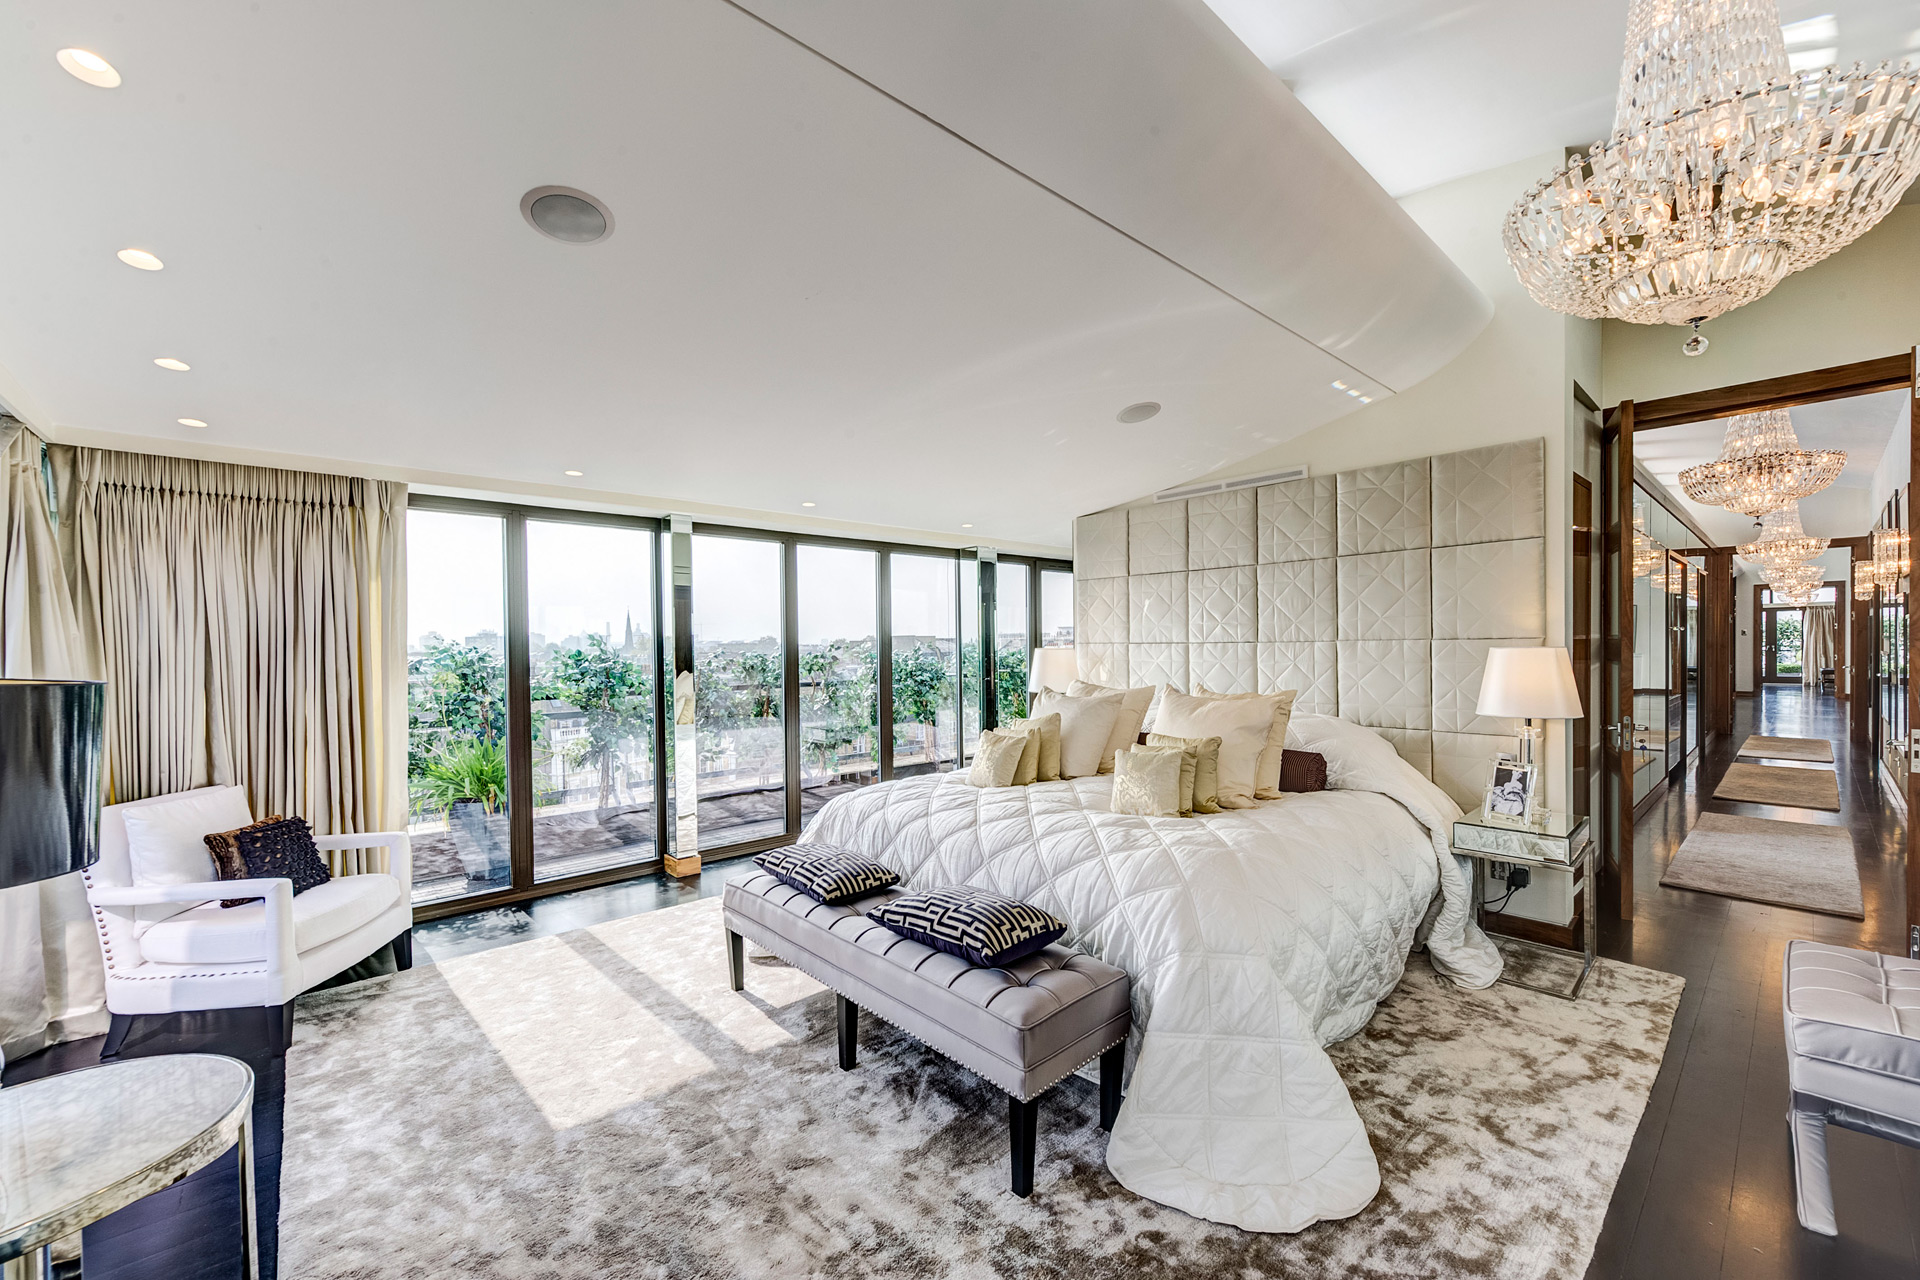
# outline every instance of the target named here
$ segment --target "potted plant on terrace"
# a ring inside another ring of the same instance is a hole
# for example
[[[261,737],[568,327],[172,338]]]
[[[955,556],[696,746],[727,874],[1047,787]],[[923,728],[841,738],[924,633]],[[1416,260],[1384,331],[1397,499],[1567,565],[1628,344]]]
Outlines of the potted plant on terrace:
[[[445,811],[460,861],[470,880],[503,883],[510,879],[510,841],[506,811],[507,771],[504,749],[498,742],[470,738],[458,740],[427,760],[417,785],[422,798]]]

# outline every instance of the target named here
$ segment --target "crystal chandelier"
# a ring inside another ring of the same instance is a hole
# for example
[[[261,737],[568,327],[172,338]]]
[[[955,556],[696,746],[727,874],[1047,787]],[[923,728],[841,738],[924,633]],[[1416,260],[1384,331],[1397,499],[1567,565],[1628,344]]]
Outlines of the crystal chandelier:
[[[1852,567],[1853,585],[1853,597],[1859,601],[1872,601],[1877,583],[1874,564],[1870,561],[1855,561]]]
[[[1805,604],[1809,602],[1812,592],[1824,584],[1824,575],[1819,567],[1802,563],[1767,572],[1766,579],[1775,603],[1796,604]]]
[[[1905,596],[1905,582],[1911,571],[1910,536],[1907,530],[1899,528],[1883,528],[1873,530],[1871,537],[1872,559],[1870,563],[1873,580],[1889,597]]]
[[[1759,518],[1828,487],[1837,478],[1847,458],[1842,450],[1807,450],[1800,448],[1787,409],[1734,416],[1727,430],[1719,459],[1680,471],[1679,483],[1689,498]]]
[[[1811,537],[1805,533],[1801,523],[1797,499],[1783,507],[1760,517],[1761,535],[1755,541],[1740,545],[1737,550],[1742,557],[1768,568],[1783,568],[1804,563],[1825,552],[1830,546],[1830,539]]]
[[[1920,75],[1910,65],[1790,72],[1775,0],[1632,0],[1613,134],[1528,191],[1504,219],[1502,244],[1523,286],[1542,305],[1574,316],[1694,326],[1767,294],[1780,279],[1837,251],[1871,228],[1897,203],[1920,167]],[[1706,349],[1697,331],[1686,353]]]
[[[1654,569],[1664,563],[1665,547],[1651,538],[1646,528],[1644,508],[1636,504],[1633,520],[1633,576],[1637,578],[1648,577]]]

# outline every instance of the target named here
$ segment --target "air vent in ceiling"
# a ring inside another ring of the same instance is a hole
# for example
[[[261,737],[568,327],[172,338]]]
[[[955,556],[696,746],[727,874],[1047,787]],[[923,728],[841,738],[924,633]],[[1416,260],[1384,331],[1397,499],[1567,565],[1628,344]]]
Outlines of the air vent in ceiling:
[[[1306,478],[1309,473],[1307,466],[1296,466],[1273,472],[1177,487],[1157,492],[1154,496],[1155,502],[1167,502]]]
[[[571,188],[555,186],[533,188],[522,197],[521,212],[529,224],[546,236],[569,244],[592,244],[608,238],[613,228],[613,216],[604,203],[587,193]]]

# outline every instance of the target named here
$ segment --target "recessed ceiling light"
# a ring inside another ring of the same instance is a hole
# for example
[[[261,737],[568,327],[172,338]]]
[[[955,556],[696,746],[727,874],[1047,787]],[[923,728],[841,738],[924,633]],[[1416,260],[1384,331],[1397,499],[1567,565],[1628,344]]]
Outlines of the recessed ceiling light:
[[[818,505],[814,502],[810,501],[802,501],[801,506],[805,508],[812,508]]]
[[[1116,421],[1129,424],[1141,422],[1150,419],[1161,411],[1161,404],[1149,401],[1132,404],[1121,410],[1116,416]]]
[[[964,529],[970,529],[975,526],[970,523],[964,523],[960,526]]]
[[[129,248],[118,251],[117,256],[124,264],[146,271],[158,271],[163,269],[164,263],[154,255],[143,250]]]
[[[160,357],[153,361],[157,366],[174,371],[187,371],[192,367],[185,362],[172,357]]]
[[[175,420],[181,425],[193,428],[204,428],[208,425],[205,421],[193,418],[187,418],[183,417]]]
[[[611,234],[614,224],[612,213],[603,202],[583,191],[562,186],[543,186],[534,188],[523,195],[520,205],[523,216],[529,224],[546,236],[569,244],[590,244],[604,240]]]
[[[67,48],[57,51],[56,59],[61,67],[77,78],[90,85],[103,88],[115,88],[121,84],[121,76],[113,66],[98,55],[87,50],[76,48]]]
[[[584,474],[582,471],[569,469],[564,472],[565,475],[571,477],[580,477]]]

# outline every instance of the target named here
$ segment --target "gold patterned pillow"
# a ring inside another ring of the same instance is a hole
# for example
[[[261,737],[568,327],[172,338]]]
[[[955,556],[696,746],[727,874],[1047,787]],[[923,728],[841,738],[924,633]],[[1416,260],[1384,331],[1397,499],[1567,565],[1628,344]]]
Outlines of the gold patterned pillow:
[[[1110,809],[1113,813],[1140,816],[1179,816],[1180,787],[1186,753],[1176,748],[1137,746],[1117,754]]]
[[[1060,780],[1061,742],[1061,717],[1058,711],[1050,714],[1004,720],[1000,727],[1014,731],[1030,729],[1038,732],[1038,751],[1035,781],[1045,782]]]
[[[975,753],[975,760],[967,780],[972,786],[983,788],[1009,787],[1014,785],[1024,759],[1037,758],[1037,735],[1031,732],[1012,732],[1004,730],[988,730],[981,735]]]
[[[1218,800],[1218,764],[1221,741],[1219,737],[1187,738],[1150,732],[1145,739],[1149,746],[1178,748],[1194,756],[1194,768],[1189,809],[1192,813],[1209,814],[1222,812]]]

